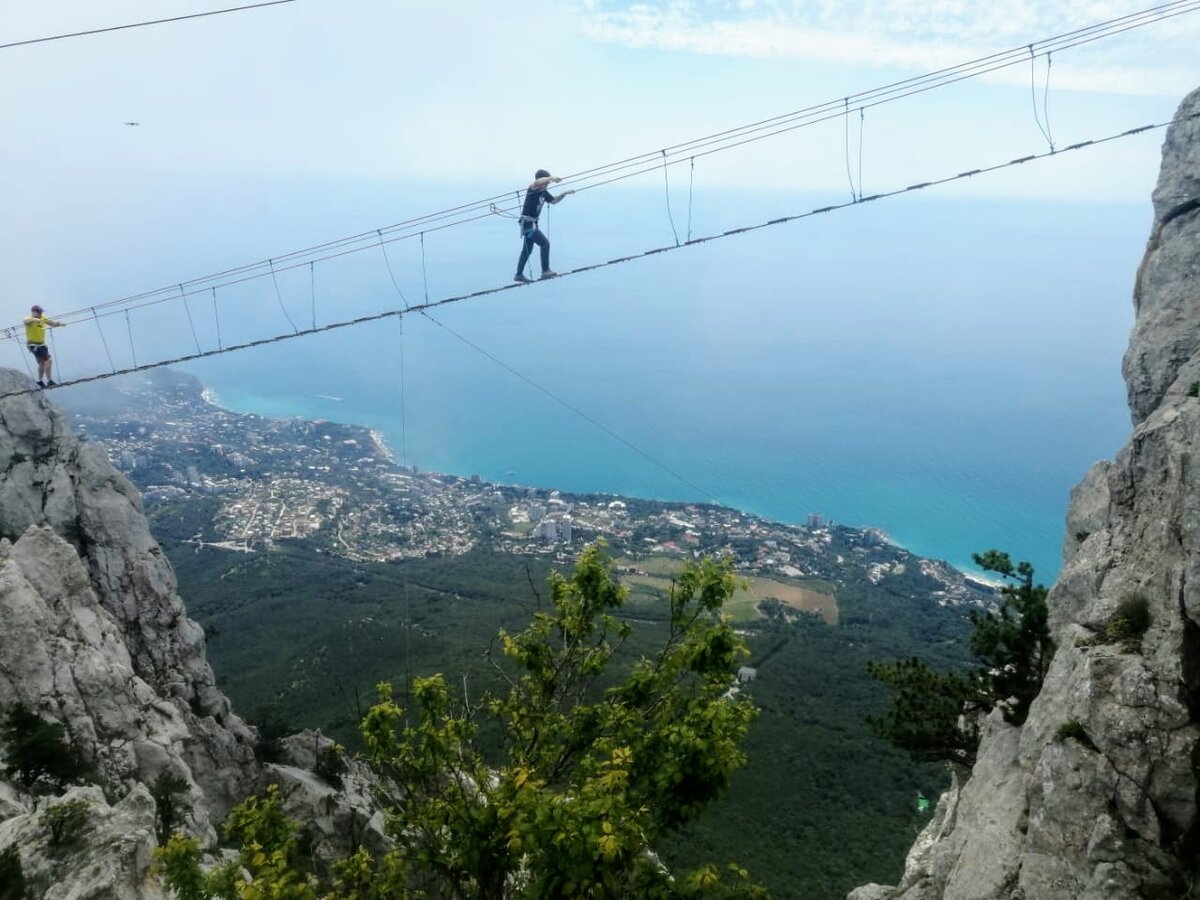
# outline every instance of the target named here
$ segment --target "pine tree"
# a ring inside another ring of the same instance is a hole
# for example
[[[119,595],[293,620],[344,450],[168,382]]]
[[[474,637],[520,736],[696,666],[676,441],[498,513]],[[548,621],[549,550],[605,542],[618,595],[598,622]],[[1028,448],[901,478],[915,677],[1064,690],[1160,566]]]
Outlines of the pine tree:
[[[868,663],[870,675],[893,690],[891,705],[884,718],[868,718],[868,724],[880,736],[921,760],[948,761],[968,766],[974,762],[979,739],[979,722],[986,713],[999,706],[1007,722],[1023,724],[1031,703],[1040,690],[1055,648],[1048,627],[1047,588],[1033,583],[1034,569],[1027,561],[1014,566],[1008,553],[992,550],[972,556],[976,564],[1003,577],[1007,583],[1001,589],[1001,604],[995,612],[972,612],[969,617],[974,627],[969,644],[979,663],[962,673],[938,673],[917,658],[891,663]]]

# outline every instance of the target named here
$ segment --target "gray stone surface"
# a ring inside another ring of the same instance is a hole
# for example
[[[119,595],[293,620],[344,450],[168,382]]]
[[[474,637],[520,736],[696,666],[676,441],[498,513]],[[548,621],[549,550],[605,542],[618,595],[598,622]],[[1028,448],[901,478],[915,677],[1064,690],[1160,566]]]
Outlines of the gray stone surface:
[[[1187,396],[1200,377],[1200,203],[1200,117],[1173,125],[1165,139],[1151,238],[1135,285],[1136,322],[1124,362],[1134,433],[1114,462],[1096,464],[1072,493],[1064,547],[1064,569],[1050,595],[1051,625],[1058,647],[1043,687],[1022,727],[1010,727],[995,716],[986,723],[976,765],[964,783],[955,782],[911,851],[901,883],[890,891],[874,884],[849,895],[857,900],[1017,900],[1132,900],[1149,897],[1183,897],[1200,868],[1196,757],[1200,749],[1200,487],[1196,477],[1200,439],[1200,398]],[[1142,638],[1127,645],[1096,640],[1123,599],[1137,594],[1148,601],[1152,625]],[[1200,114],[1200,89],[1185,99],[1178,116]],[[1062,737],[1060,727],[1069,722],[1082,728],[1082,737]]]
[[[154,827],[154,802],[144,787],[137,787],[116,805],[110,805],[98,787],[77,787],[64,796],[43,800],[31,811],[0,822],[0,849],[17,846],[26,883],[26,897],[44,900],[168,900],[151,870],[152,854],[156,845]],[[47,811],[65,802],[81,802],[87,804],[87,821],[81,842],[58,848],[52,844],[44,818]]]
[[[64,416],[19,373],[0,369],[0,395],[27,391],[0,399],[0,673],[0,718],[18,703],[63,726],[69,739],[96,768],[105,788],[71,788],[64,797],[35,796],[19,784],[0,778],[0,850],[17,845],[32,896],[49,900],[162,900],[164,894],[151,866],[156,841],[154,800],[148,788],[163,773],[182,778],[188,811],[179,825],[214,850],[218,826],[232,805],[272,784],[279,784],[288,814],[310,830],[318,856],[327,861],[345,855],[360,843],[377,850],[387,846],[383,819],[372,801],[374,789],[364,768],[352,762],[338,790],[308,771],[333,742],[311,731],[284,740],[287,765],[260,766],[253,754],[254,734],[230,709],[205,658],[203,630],[186,616],[169,563],[149,532],[137,492],[96,449],[83,445],[71,434]],[[46,809],[70,799],[87,801],[90,821],[86,843],[76,848],[52,848],[42,818]]]
[[[149,532],[136,489],[112,467],[99,449],[82,444],[71,432],[64,415],[36,391],[0,399],[0,616],[6,627],[0,631],[0,713],[18,701],[63,723],[72,739],[115,781],[152,781],[166,767],[183,776],[205,801],[199,807],[218,819],[245,793],[256,775],[250,730],[231,711],[205,659],[203,630],[185,615],[170,565]],[[0,395],[30,387],[29,378],[10,370],[0,370]],[[206,831],[208,815],[197,824]]]

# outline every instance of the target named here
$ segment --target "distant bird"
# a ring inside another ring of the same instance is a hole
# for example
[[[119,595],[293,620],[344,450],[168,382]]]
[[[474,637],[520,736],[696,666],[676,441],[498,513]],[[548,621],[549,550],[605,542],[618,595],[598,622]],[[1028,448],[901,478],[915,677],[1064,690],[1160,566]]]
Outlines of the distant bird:
[[[127,126],[140,126],[140,123],[135,121],[125,121],[123,124]]]

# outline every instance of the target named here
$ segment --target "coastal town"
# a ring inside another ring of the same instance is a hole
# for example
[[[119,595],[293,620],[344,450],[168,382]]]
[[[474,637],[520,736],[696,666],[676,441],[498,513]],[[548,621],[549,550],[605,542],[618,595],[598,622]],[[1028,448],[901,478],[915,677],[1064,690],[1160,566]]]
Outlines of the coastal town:
[[[989,589],[944,563],[920,558],[889,542],[880,530],[843,527],[811,513],[803,525],[777,523],[718,505],[668,502],[492,483],[478,477],[438,474],[398,465],[379,435],[362,427],[321,420],[275,419],[229,411],[212,402],[197,379],[162,369],[135,379],[124,379],[96,398],[78,390],[62,397],[75,429],[91,441],[102,443],[112,462],[141,490],[153,522],[155,509],[184,506],[199,512],[189,541],[235,552],[267,551],[282,542],[301,542],[319,552],[367,563],[463,554],[478,548],[519,556],[543,556],[566,564],[587,543],[601,538],[624,560],[712,555],[729,557],[740,574],[784,580],[839,582],[851,571],[875,585],[903,576],[921,578],[930,596],[941,604],[978,603]]]

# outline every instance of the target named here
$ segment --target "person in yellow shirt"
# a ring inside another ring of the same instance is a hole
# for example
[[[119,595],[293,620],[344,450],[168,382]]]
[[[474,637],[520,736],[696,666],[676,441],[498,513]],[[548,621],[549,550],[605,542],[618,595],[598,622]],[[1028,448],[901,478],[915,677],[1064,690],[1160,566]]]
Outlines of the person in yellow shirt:
[[[34,304],[31,309],[31,314],[24,319],[28,349],[38,361],[38,372],[37,385],[42,388],[56,385],[51,376],[52,361],[45,339],[46,327],[60,327],[66,324],[47,317],[40,305]]]

